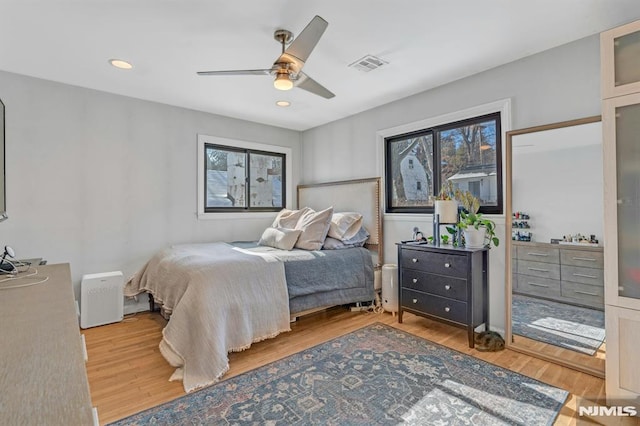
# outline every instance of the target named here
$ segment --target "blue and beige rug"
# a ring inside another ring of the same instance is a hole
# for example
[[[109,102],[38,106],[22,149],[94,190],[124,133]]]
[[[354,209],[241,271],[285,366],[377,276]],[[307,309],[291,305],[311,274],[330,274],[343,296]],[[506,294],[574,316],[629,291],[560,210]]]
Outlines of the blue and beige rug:
[[[382,324],[374,324],[254,370],[184,396],[173,401],[117,422],[112,425],[169,425],[216,424],[295,425],[394,425],[400,423],[420,425],[552,425],[567,396],[567,392]]]
[[[512,298],[512,333],[535,340],[587,354],[592,356],[602,344],[605,338],[604,312],[597,310],[567,304],[514,294]]]

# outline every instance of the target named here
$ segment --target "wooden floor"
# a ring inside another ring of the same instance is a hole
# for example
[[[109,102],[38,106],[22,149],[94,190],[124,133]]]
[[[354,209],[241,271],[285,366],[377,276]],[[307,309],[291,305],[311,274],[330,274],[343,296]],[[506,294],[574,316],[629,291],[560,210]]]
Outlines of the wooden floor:
[[[598,377],[604,377],[605,372],[606,342],[602,344],[593,355],[589,355],[572,350],[549,344],[518,335],[514,335],[514,341],[519,347],[548,355],[548,356],[564,360],[565,362],[584,366],[587,370],[592,369]]]
[[[255,344],[247,351],[230,354],[230,369],[224,378],[229,378],[375,322],[382,322],[440,344],[572,392],[555,425],[576,425],[576,403],[579,398],[604,403],[604,380],[592,376],[508,350],[494,353],[482,353],[468,347],[466,331],[406,313],[401,324],[397,324],[397,318],[388,313],[351,312],[343,308],[333,308],[327,311],[306,316],[293,323],[291,332],[282,334],[276,338]],[[101,425],[171,400],[185,394],[181,382],[168,382],[173,370],[159,353],[158,346],[165,321],[158,313],[142,313],[118,323],[84,330],[88,353],[87,369],[93,405],[97,407]]]

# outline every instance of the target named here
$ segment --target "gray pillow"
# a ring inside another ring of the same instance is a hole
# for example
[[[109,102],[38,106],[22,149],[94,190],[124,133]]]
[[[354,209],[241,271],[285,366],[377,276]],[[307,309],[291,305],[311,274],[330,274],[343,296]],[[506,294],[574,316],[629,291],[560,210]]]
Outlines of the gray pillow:
[[[331,237],[327,237],[322,248],[326,250],[344,249],[347,248],[360,247],[364,246],[366,242],[369,237],[369,234],[364,227],[361,227],[354,237],[350,239],[342,241]]]
[[[263,233],[257,245],[268,246],[284,250],[292,250],[303,230],[298,230],[283,228],[278,228],[268,227]]]

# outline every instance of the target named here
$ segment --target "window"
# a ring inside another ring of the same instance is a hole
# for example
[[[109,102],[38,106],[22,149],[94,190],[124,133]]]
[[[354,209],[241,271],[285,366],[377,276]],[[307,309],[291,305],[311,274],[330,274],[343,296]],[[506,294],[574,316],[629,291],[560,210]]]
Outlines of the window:
[[[290,208],[293,195],[290,183],[293,182],[292,167],[293,151],[291,147],[197,134],[197,189],[195,198],[197,202],[197,216],[199,220],[233,219],[245,216],[253,218],[260,217],[275,217],[274,213],[284,208]]]
[[[285,154],[272,152],[268,152],[204,143],[204,150],[204,203],[204,212],[239,211],[279,211],[286,205],[285,194]]]
[[[409,213],[433,213],[433,198],[437,193],[443,182],[450,181],[454,187],[464,191],[469,191],[481,201],[481,213],[502,213],[501,125],[500,112],[490,114],[436,126],[413,132],[385,138],[386,201],[386,211],[392,213],[404,212]]]

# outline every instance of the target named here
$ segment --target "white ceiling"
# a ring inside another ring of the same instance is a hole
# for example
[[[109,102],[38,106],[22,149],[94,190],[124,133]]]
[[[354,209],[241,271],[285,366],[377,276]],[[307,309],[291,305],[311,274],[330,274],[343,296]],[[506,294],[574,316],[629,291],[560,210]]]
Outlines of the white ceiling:
[[[640,1],[634,0],[304,0],[0,0],[0,70],[7,71],[167,104],[298,130],[306,130],[586,36],[640,18]],[[299,89],[284,92],[274,89],[270,76],[197,76],[196,71],[213,70],[269,68],[281,51],[272,32],[279,28],[291,30],[296,36],[316,14],[328,21],[329,26],[304,67],[306,73],[337,95],[328,100]],[[390,62],[378,70],[363,73],[347,66],[368,53]],[[113,57],[133,62],[134,70],[124,71],[111,67],[107,61]],[[289,108],[276,107],[275,102],[282,99],[292,101]]]

